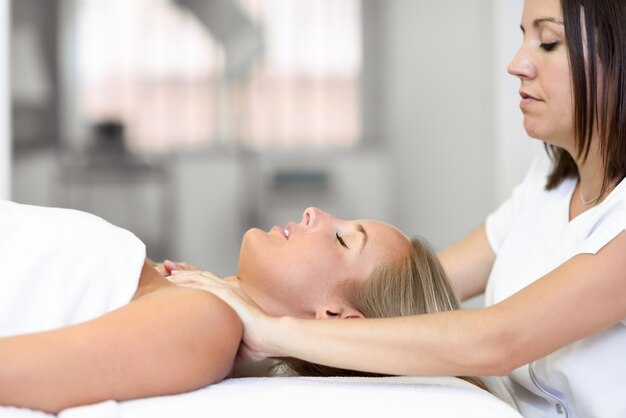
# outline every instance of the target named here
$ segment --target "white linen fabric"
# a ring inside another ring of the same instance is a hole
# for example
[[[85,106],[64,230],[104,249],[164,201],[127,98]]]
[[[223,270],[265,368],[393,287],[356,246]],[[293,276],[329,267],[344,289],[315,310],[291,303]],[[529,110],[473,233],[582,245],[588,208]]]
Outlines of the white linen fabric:
[[[488,282],[485,301],[487,305],[498,303],[525,287],[576,255],[584,253],[595,254],[626,228],[626,181],[619,183],[605,200],[569,221],[569,206],[577,181],[569,178],[553,191],[546,191],[545,186],[551,163],[546,155],[535,160],[523,182],[515,188],[511,198],[487,218],[486,225],[488,240],[497,257]],[[626,417],[626,403],[623,399],[626,390],[626,319],[612,327],[561,349],[532,364],[537,383],[553,395],[545,394],[533,380],[529,364],[512,372],[513,387],[520,410],[525,417],[560,417],[611,418]]]
[[[42,331],[69,325],[94,318],[129,303],[136,290],[145,255],[145,245],[130,232],[112,225],[93,215],[74,210],[23,205],[7,201],[0,201],[0,303],[0,337]]]
[[[52,418],[55,416],[40,411],[36,411],[24,408],[8,407],[4,406],[0,406],[0,418]]]
[[[97,404],[67,409],[58,414],[58,418],[169,418],[173,417],[200,418],[212,417],[235,418],[250,416],[260,418],[317,418],[321,416],[334,417],[338,416],[366,418],[394,417],[401,418],[447,418],[451,417],[468,418],[522,418],[516,410],[496,397],[460,379],[448,377],[320,378],[294,377],[273,377],[269,378],[242,378],[230,379],[189,393],[119,402],[108,401]],[[24,415],[15,415],[16,418],[52,418],[33,411],[32,417],[25,410],[19,410]],[[13,408],[0,408],[0,418],[15,418],[10,413],[18,411]]]

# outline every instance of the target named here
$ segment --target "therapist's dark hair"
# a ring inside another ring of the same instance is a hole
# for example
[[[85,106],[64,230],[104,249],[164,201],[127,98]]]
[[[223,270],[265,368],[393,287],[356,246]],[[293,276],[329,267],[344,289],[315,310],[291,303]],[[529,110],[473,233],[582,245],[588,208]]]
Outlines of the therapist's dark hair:
[[[373,270],[365,281],[351,281],[343,285],[341,290],[347,303],[359,311],[367,318],[379,318],[408,316],[454,310],[459,308],[459,302],[442,266],[434,252],[421,240],[412,240],[412,249],[400,262],[387,262],[380,265]],[[277,369],[286,368],[286,374],[309,376],[383,376],[379,374],[328,367],[295,359],[285,359]],[[460,377],[463,379],[486,390],[486,386],[479,377]]]
[[[572,81],[574,104],[574,114],[576,141],[578,157],[587,158],[590,150],[592,135],[598,131],[600,140],[600,150],[605,166],[604,177],[601,192],[605,192],[611,182],[622,180],[626,175],[626,0],[561,0]],[[546,189],[550,190],[558,186],[565,178],[578,177],[578,171],[574,159],[562,148],[550,145],[545,146],[554,163],[554,168],[548,178]]]

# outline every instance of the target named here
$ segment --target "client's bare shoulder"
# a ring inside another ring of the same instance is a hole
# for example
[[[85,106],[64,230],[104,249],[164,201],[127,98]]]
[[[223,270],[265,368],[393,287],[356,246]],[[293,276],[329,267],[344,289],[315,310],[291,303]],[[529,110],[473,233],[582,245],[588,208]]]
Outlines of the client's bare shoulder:
[[[198,371],[204,369],[201,375],[209,378],[204,384],[220,380],[231,372],[236,353],[243,333],[243,326],[237,314],[225,303],[220,299],[207,291],[179,287],[171,283],[156,271],[147,261],[143,267],[137,291],[130,305],[142,306],[150,310],[153,317],[161,326],[162,331],[174,337],[181,333],[193,336],[193,345],[198,348],[195,367]]]

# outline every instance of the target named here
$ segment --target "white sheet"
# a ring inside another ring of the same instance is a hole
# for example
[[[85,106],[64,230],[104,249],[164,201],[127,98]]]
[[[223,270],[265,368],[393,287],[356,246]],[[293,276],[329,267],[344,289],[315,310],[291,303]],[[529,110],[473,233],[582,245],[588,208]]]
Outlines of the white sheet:
[[[518,412],[502,400],[459,379],[442,377],[438,378],[395,377],[385,378],[333,378],[273,377],[269,378],[244,378],[230,379],[190,393],[120,402],[109,401],[94,405],[68,409],[59,413],[58,418],[165,418],[177,417],[194,418],[218,417],[223,418],[248,416],[258,418],[312,418],[340,416],[366,418],[392,417],[397,418],[419,417],[438,418],[521,418]],[[0,408],[0,418],[53,418],[53,416],[14,408]]]

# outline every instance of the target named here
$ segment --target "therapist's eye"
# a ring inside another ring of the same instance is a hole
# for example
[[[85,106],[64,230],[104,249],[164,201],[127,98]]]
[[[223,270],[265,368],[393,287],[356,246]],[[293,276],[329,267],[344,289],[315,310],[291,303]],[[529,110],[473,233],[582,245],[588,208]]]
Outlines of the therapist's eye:
[[[341,236],[337,233],[336,232],[336,237],[340,244],[347,249],[349,249],[349,248]]]
[[[541,42],[540,47],[547,52],[550,52],[554,50],[559,44],[559,42],[552,42],[550,43],[542,43]]]

